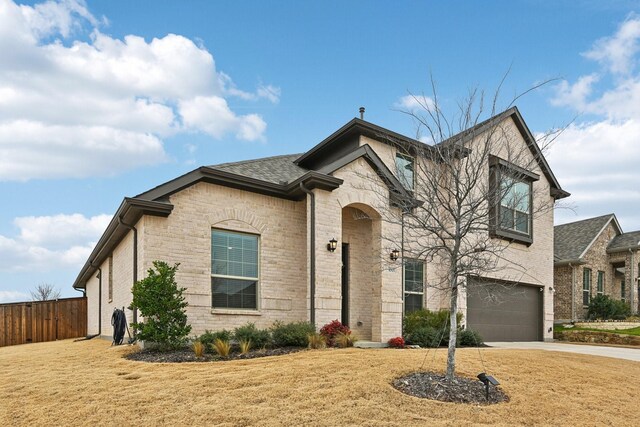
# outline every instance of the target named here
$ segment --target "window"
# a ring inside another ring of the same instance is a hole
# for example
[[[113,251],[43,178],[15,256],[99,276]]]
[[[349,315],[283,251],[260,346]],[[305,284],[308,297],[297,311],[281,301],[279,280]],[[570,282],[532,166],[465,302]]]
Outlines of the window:
[[[625,302],[626,300],[626,284],[624,279],[622,279],[621,282],[621,301]]]
[[[514,231],[525,234],[529,234],[531,210],[530,207],[530,183],[508,176],[503,175],[500,185],[500,193],[502,197],[500,201],[499,218],[499,227],[504,230]]]
[[[405,314],[423,308],[424,290],[424,263],[418,260],[412,260],[405,260],[404,269],[404,284]]]
[[[397,175],[399,180],[403,187],[409,190],[414,190],[414,159],[413,157],[397,153],[395,161],[396,165]]]
[[[109,275],[108,282],[108,302],[112,302],[113,300],[113,255],[110,255],[108,259],[108,277]]]
[[[583,304],[584,306],[588,306],[590,301],[591,281],[591,269],[585,268],[584,267],[583,274]]]
[[[491,219],[491,235],[524,244],[529,245],[533,242],[532,223],[532,182],[540,179],[538,175],[496,157],[492,156],[490,160],[490,185],[493,195]]]
[[[211,266],[212,304],[213,308],[250,309],[257,310],[258,262],[258,236],[249,234],[224,231],[220,230],[212,230],[212,262]]]
[[[604,271],[598,271],[597,280],[597,294],[599,295],[603,295],[604,293]]]

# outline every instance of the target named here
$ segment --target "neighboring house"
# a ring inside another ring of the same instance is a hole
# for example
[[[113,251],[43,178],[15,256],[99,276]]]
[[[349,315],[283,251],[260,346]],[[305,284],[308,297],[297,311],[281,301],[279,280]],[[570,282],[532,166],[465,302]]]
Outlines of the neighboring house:
[[[638,313],[638,281],[640,265],[640,231],[623,233],[614,213],[593,218],[556,226],[554,230],[555,237],[554,252],[555,321],[559,323],[585,319],[589,303],[594,296],[602,294],[629,303],[633,313]]]
[[[383,221],[378,211],[381,194],[387,210],[397,210],[398,200],[411,200],[415,160],[395,148],[423,143],[356,118],[304,153],[201,167],[132,198],[125,198],[76,279],[74,288],[87,290],[89,333],[109,335],[112,309],[130,306],[132,282],[142,278],[155,259],[180,264],[176,279],[186,289],[187,313],[194,334],[252,323],[266,328],[276,320],[289,321],[309,320],[319,327],[336,318],[349,325],[361,339],[381,342],[401,334],[403,312],[423,307],[438,309],[447,307],[447,297],[429,286],[440,268],[420,259],[389,259],[401,246],[399,225]],[[496,237],[510,243],[503,256],[520,265],[512,304],[489,304],[482,298],[461,298],[461,308],[469,328],[479,329],[487,339],[518,340],[539,340],[552,338],[553,308],[553,210],[535,217],[530,210],[533,203],[552,207],[555,199],[568,196],[558,184],[516,107],[510,109],[477,126],[478,133],[489,123],[498,123],[513,135],[508,144],[520,145],[534,160],[525,189],[536,195],[509,229],[496,229]],[[129,323],[137,314],[126,310]]]

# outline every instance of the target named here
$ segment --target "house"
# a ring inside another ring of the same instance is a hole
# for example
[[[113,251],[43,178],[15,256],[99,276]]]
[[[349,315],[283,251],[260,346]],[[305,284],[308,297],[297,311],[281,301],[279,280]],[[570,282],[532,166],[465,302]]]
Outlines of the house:
[[[607,295],[614,299],[629,303],[634,314],[638,312],[638,295],[640,288],[636,288],[638,282],[640,266],[640,231],[623,233],[614,213],[596,217],[560,225],[554,227],[554,279],[555,297],[554,304],[555,322],[562,323],[585,319],[590,300],[597,295]]]
[[[397,147],[428,147],[424,144],[356,117],[304,153],[201,167],[131,198],[125,198],[76,279],[73,287],[87,292],[89,333],[109,335],[112,309],[130,306],[132,283],[142,278],[155,259],[180,264],[176,281],[186,289],[187,313],[194,334],[252,323],[265,328],[275,321],[310,321],[319,327],[334,319],[341,319],[364,340],[383,342],[402,333],[403,312],[423,307],[434,309],[447,307],[447,296],[430,286],[442,272],[434,261],[403,258],[402,247],[400,225],[382,220],[381,210],[399,214],[401,205],[408,209],[421,201],[413,199],[412,186],[416,162],[427,162],[433,159],[413,158]],[[494,238],[505,244],[504,259],[513,259],[522,267],[516,276],[473,277],[468,280],[499,280],[512,285],[502,304],[469,295],[460,297],[460,306],[468,327],[479,330],[487,340],[550,340],[553,317],[553,210],[548,208],[542,216],[532,216],[531,207],[534,203],[552,207],[555,199],[568,196],[555,179],[517,108],[512,108],[476,126],[476,134],[496,124],[513,136],[507,144],[521,146],[533,162],[523,187],[531,198],[519,212],[506,210],[511,216],[511,225],[496,226]],[[494,168],[508,168],[508,162],[495,156],[496,165],[485,165],[487,183]],[[126,310],[129,322],[136,320],[137,313]]]

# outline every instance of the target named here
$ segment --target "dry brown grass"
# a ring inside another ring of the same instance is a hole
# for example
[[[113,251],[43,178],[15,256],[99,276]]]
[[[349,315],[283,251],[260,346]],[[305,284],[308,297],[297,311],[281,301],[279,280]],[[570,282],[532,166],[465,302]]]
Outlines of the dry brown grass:
[[[223,362],[170,364],[159,364],[129,361],[121,357],[126,347],[110,348],[107,341],[92,340],[80,342],[65,341],[0,348],[0,425],[290,425],[454,425],[485,424],[510,425],[637,425],[640,409],[636,401],[640,393],[640,363],[606,358],[543,351],[482,349],[487,371],[497,377],[511,398],[511,402],[485,407],[428,401],[404,395],[391,387],[390,382],[395,376],[418,369],[427,350],[394,350],[332,349],[307,351],[284,356]],[[482,369],[476,349],[460,349],[459,354],[459,373],[474,377]],[[438,350],[434,363],[429,355],[427,366],[443,368],[445,351]]]

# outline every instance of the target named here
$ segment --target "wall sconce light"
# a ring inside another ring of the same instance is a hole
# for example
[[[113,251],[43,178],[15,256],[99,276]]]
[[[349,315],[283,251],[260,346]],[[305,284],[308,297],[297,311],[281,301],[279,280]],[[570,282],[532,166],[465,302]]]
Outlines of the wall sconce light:
[[[337,240],[334,238],[332,238],[327,245],[327,250],[331,252],[333,252],[336,250],[337,246]]]
[[[393,249],[390,254],[390,258],[392,261],[396,261],[398,259],[400,255],[400,251],[397,249]]]
[[[549,287],[549,291],[553,292],[554,290],[554,288],[550,286]]]

